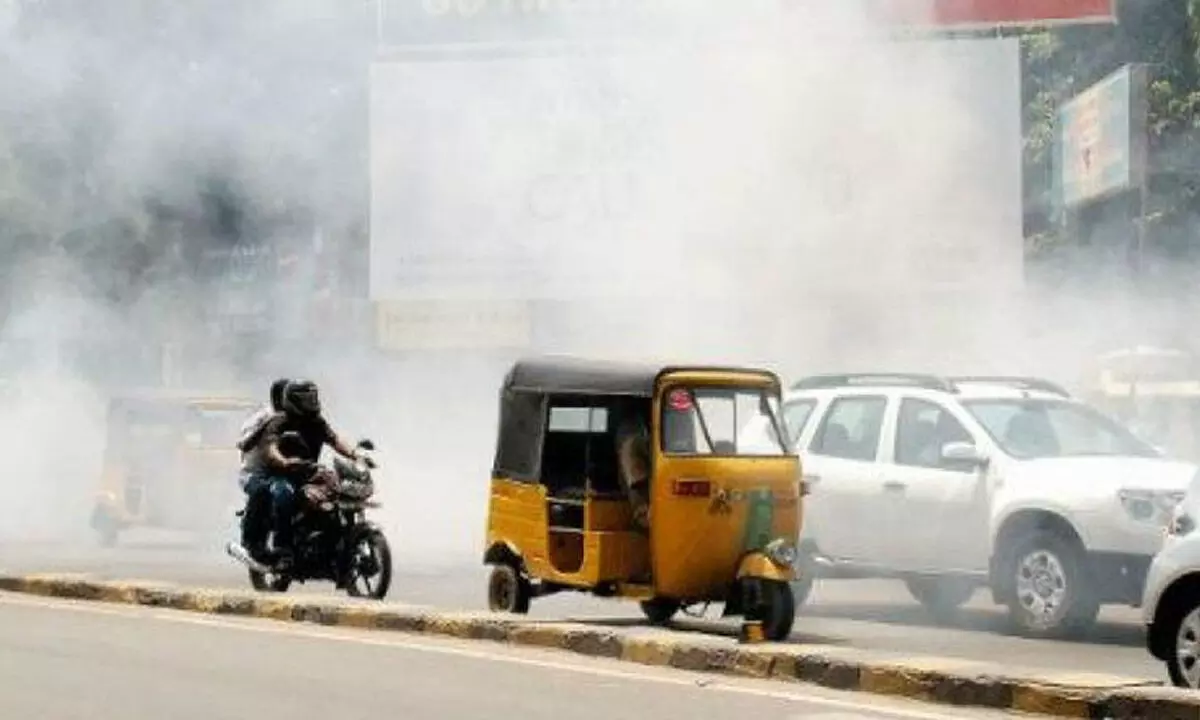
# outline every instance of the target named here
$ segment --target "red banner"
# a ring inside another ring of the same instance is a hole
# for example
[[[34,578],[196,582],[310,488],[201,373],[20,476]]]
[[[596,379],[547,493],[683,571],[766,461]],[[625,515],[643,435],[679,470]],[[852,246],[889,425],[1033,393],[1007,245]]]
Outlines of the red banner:
[[[943,28],[983,28],[990,27],[1109,23],[1116,23],[1116,0],[876,0],[882,19],[892,23]]]

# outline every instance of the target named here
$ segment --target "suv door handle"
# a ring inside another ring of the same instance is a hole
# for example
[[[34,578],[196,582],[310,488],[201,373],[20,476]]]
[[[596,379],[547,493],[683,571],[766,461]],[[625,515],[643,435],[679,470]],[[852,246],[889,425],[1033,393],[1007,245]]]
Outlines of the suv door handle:
[[[883,489],[888,492],[902,492],[907,488],[906,484],[898,481],[885,481],[883,484]]]

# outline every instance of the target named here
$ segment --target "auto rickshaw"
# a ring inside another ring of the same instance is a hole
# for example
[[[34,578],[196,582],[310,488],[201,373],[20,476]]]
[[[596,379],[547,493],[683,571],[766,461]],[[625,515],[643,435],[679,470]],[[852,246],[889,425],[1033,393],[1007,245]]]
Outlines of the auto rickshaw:
[[[156,390],[132,392],[110,397],[107,413],[107,432],[99,490],[90,523],[104,546],[114,546],[121,531],[137,526],[198,532],[222,529],[234,504],[242,503],[236,480],[241,460],[236,445],[242,421],[261,404],[244,398]]]
[[[487,591],[491,610],[526,614],[532,598],[569,590],[637,601],[653,624],[666,624],[682,607],[722,601],[725,616],[743,616],[743,633],[762,634],[755,639],[780,640],[789,635],[794,619],[793,582],[802,509],[799,459],[783,439],[789,437],[780,412],[780,379],[771,371],[747,368],[688,366],[644,366],[555,357],[520,359],[507,373],[501,389],[498,441],[491,479],[484,563],[493,567]],[[647,523],[635,522],[633,502],[620,478],[616,430],[632,420],[646,429],[649,486]],[[765,417],[772,432],[768,442],[739,445],[740,429]]]
[[[1088,384],[1090,401],[1099,408],[1120,419],[1146,440],[1156,445],[1169,455],[1192,461],[1200,461],[1200,365],[1191,353],[1179,349],[1140,346],[1114,351],[1097,357],[1093,368],[1094,374]]]

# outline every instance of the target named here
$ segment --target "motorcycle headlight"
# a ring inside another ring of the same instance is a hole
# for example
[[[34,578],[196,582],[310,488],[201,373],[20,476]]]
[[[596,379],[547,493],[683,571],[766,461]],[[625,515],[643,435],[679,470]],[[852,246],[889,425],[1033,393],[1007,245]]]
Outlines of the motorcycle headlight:
[[[795,544],[781,538],[771,542],[763,549],[768,558],[777,564],[787,567],[793,567],[797,561],[798,553]]]
[[[1183,491],[1160,491],[1136,489],[1125,489],[1118,492],[1119,499],[1127,514],[1136,521],[1149,523],[1158,522],[1164,523],[1169,520],[1184,496]]]

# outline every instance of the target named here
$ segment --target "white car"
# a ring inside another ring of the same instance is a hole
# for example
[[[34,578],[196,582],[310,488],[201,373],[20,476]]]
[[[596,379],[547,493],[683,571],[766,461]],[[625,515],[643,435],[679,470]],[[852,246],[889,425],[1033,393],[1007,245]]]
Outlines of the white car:
[[[1195,532],[1200,518],[1200,477],[1191,486],[1183,502],[1178,506],[1168,527],[1162,549],[1155,557],[1148,573],[1142,605],[1143,622],[1146,628],[1146,642],[1149,653],[1166,664],[1170,680],[1176,686],[1200,690],[1200,532]]]
[[[1167,459],[1119,423],[1075,399],[1053,383],[1033,378],[945,378],[923,375],[866,375],[820,375],[797,382],[785,396],[782,412],[802,462],[807,495],[800,541],[802,567],[823,577],[882,577],[903,580],[914,597],[937,615],[959,608],[982,586],[989,586],[994,602],[1008,606],[1017,630],[1032,636],[1064,635],[1092,625],[1102,603],[1139,604],[1150,561],[1161,545],[1162,530],[1198,468],[1193,464]],[[800,601],[807,595],[809,580],[796,587]],[[746,427],[752,435],[765,429]]]

